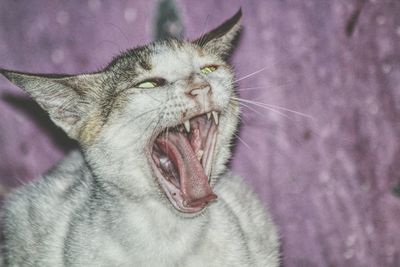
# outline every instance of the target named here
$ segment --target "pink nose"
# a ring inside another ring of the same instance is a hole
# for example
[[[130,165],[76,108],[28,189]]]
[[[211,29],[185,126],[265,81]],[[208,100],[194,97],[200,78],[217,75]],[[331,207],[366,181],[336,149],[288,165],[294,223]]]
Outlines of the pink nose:
[[[198,86],[193,88],[189,93],[192,96],[196,98],[206,98],[210,91],[210,86],[207,84],[201,84],[203,85],[198,85]]]
[[[199,105],[201,110],[205,112],[205,111],[209,110],[211,102],[211,88],[208,82],[203,79],[196,76],[189,82],[188,87],[186,93],[189,97],[194,99],[198,104]]]
[[[209,84],[205,79],[198,75],[194,74],[193,74],[189,77],[188,82],[188,86],[186,92],[187,95],[194,98],[204,98],[211,93],[211,89]]]

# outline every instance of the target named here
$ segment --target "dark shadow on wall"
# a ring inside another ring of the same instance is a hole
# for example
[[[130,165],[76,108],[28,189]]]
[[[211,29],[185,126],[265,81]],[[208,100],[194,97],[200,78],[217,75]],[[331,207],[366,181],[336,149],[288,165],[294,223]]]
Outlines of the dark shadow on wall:
[[[25,97],[9,94],[5,94],[1,95],[1,99],[6,103],[19,111],[32,120],[46,134],[50,137],[53,144],[57,147],[61,149],[65,152],[67,152],[78,147],[79,147],[78,143],[67,136],[62,129],[56,126],[51,120],[46,112],[35,102],[31,99]]]

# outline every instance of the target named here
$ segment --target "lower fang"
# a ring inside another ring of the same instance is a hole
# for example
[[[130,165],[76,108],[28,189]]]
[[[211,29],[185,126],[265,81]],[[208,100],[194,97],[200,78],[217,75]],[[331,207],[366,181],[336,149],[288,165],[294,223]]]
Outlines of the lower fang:
[[[204,151],[202,150],[198,150],[196,153],[196,154],[198,161],[201,161],[202,157],[203,157]]]

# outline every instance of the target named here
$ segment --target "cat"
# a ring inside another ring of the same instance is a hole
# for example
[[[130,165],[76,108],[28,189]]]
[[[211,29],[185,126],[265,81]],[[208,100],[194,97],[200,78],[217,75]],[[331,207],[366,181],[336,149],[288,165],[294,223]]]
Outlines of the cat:
[[[216,28],[193,42],[172,39],[159,41],[129,50],[114,58],[108,66],[98,72],[75,75],[33,74],[0,69],[0,73],[27,92],[49,115],[53,122],[80,143],[81,149],[73,152],[41,178],[15,190],[6,200],[3,221],[4,246],[3,251],[6,266],[86,266],[259,266],[274,267],[279,265],[279,240],[275,226],[257,198],[238,176],[226,169],[234,134],[238,127],[239,107],[235,97],[233,70],[226,61],[241,27],[242,13],[240,9],[236,14]]]

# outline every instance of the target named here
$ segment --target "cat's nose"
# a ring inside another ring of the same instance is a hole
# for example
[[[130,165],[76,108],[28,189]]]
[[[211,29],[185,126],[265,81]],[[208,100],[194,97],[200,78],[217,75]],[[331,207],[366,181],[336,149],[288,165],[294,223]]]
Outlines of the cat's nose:
[[[203,99],[209,95],[210,95],[211,91],[210,84],[205,80],[197,75],[194,75],[190,77],[188,87],[186,91],[186,94],[191,97],[196,98],[203,98]]]
[[[189,84],[188,91],[187,89],[186,93],[189,97],[194,99],[198,104],[203,113],[210,109],[211,101],[211,89],[210,84],[206,81],[202,79],[198,79]]]
[[[189,93],[192,96],[198,98],[203,98],[208,96],[210,92],[210,87],[208,83],[206,84],[204,84],[198,85],[191,89]]]

